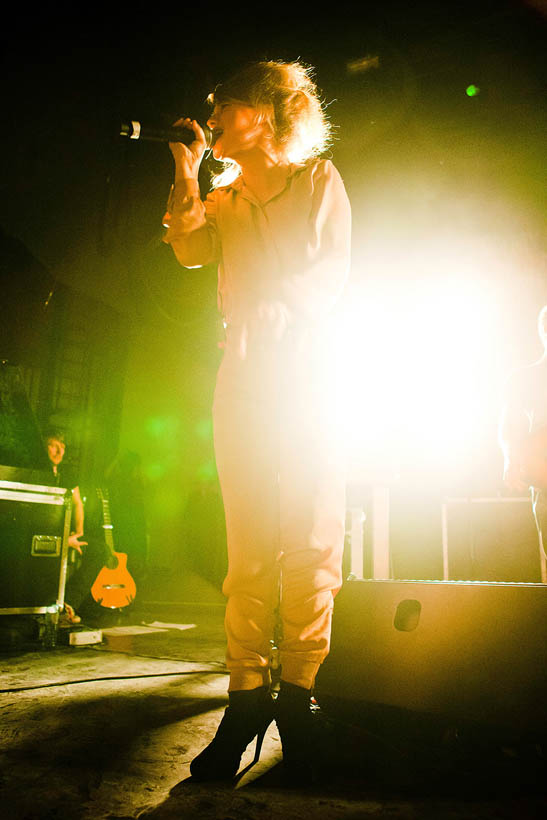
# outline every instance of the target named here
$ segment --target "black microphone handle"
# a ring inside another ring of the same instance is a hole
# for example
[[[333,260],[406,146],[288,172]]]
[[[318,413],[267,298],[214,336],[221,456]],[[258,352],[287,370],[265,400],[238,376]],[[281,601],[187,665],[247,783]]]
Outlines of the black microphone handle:
[[[188,145],[194,141],[196,137],[192,129],[177,127],[163,128],[143,125],[138,121],[131,121],[127,122],[122,122],[120,128],[120,136],[124,136],[136,140],[167,142],[179,142]],[[211,129],[207,126],[202,126],[205,136],[207,146],[210,147],[212,143],[212,134]]]

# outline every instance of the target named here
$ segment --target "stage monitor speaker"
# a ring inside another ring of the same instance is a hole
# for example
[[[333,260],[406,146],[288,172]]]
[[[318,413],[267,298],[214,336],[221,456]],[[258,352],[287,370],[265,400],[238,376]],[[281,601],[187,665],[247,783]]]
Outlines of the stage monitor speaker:
[[[316,694],[318,701],[333,699],[392,707],[442,718],[456,724],[460,721],[542,732],[547,731],[547,585],[537,584],[463,582],[351,580],[345,583],[335,600],[331,650],[317,677]]]

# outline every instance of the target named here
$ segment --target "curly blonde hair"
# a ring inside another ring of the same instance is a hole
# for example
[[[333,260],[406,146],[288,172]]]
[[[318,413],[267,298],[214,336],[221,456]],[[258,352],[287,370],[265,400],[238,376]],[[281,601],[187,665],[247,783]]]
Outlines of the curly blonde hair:
[[[299,62],[261,61],[249,65],[218,86],[207,99],[212,106],[233,102],[243,103],[257,109],[259,116],[269,123],[275,143],[282,157],[289,162],[304,162],[322,154],[330,144],[332,127],[326,115],[325,107],[313,78],[313,68]]]

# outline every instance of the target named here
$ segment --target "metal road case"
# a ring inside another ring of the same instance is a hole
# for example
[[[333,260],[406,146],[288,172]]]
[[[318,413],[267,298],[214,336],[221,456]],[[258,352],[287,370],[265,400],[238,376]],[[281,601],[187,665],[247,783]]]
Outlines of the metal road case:
[[[59,612],[63,609],[67,567],[68,545],[72,505],[71,493],[62,488],[0,480],[0,615],[45,615],[46,625],[54,635]]]

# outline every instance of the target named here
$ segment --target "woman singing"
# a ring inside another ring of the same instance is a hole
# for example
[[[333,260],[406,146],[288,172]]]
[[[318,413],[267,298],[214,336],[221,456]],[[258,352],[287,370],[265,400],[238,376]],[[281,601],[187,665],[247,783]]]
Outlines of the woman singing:
[[[281,736],[285,769],[294,778],[306,781],[313,772],[310,698],[318,668],[328,653],[334,595],[340,587],[345,513],[344,460],[332,414],[337,393],[329,339],[329,320],[343,290],[349,270],[351,210],[341,177],[330,160],[320,158],[328,143],[330,128],[310,70],[297,62],[256,62],[217,87],[209,99],[213,107],[208,123],[213,132],[213,156],[229,165],[233,180],[218,186],[202,202],[198,185],[198,170],[206,148],[204,132],[195,120],[183,119],[176,124],[193,129],[196,138],[190,145],[170,144],[175,161],[175,184],[169,208],[169,227],[165,237],[181,265],[188,267],[217,263],[219,305],[226,329],[225,353],[217,377],[213,410],[215,450],[227,525],[228,571],[223,588],[227,601],[225,620],[230,703],[211,743],[191,762],[191,773],[197,780],[235,777],[246,746],[257,737],[257,755],[267,726],[275,719]],[[280,692],[275,702],[270,692],[270,651],[277,608],[282,626]]]

